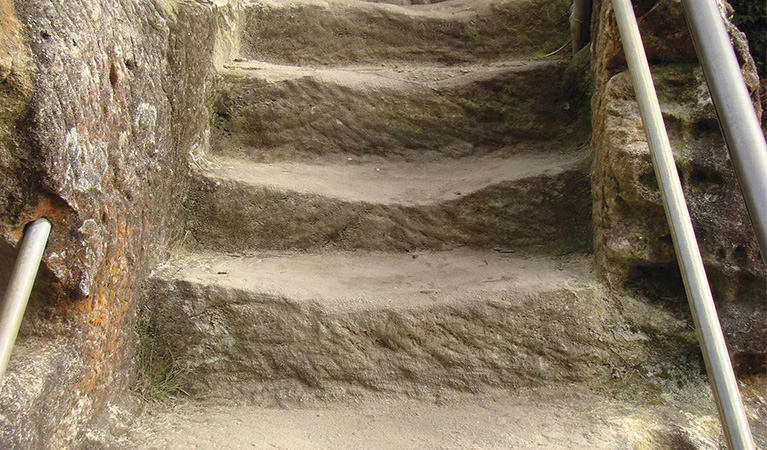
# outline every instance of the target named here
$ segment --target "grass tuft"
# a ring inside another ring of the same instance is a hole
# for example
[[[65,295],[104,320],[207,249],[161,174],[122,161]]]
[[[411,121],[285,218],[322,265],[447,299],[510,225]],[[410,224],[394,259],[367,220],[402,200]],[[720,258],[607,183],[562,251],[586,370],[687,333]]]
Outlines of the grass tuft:
[[[135,391],[146,400],[160,402],[166,402],[175,400],[179,394],[186,394],[183,389],[189,372],[182,360],[175,355],[167,345],[162,345],[154,325],[154,310],[162,303],[164,295],[152,302],[144,302],[139,315],[136,326],[138,348],[136,360],[136,376]]]

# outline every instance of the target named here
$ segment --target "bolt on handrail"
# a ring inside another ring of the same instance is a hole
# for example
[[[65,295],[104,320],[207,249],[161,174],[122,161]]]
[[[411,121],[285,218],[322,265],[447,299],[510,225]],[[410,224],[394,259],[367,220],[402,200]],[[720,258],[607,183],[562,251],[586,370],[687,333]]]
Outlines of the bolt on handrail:
[[[10,357],[28,301],[51,229],[51,223],[45,219],[39,219],[27,225],[21,244],[18,256],[3,299],[2,310],[0,310],[0,382],[4,377]]]
[[[624,48],[649,146],[654,167],[672,237],[708,374],[729,448],[735,450],[752,450],[754,445],[720,325],[677,171],[662,115],[632,5],[630,0],[612,0],[613,7]]]

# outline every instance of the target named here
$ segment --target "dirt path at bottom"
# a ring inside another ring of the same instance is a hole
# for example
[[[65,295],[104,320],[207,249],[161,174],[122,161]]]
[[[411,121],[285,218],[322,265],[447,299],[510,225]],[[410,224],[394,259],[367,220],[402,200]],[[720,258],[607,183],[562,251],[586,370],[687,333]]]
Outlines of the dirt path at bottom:
[[[404,399],[385,399],[367,400],[359,404],[327,405],[316,407],[275,409],[241,406],[225,406],[186,402],[173,407],[159,406],[149,410],[122,440],[126,448],[163,449],[460,449],[484,450],[495,449],[594,449],[673,448],[666,445],[688,444],[683,448],[717,448],[719,422],[715,415],[690,413],[673,406],[639,408],[597,395],[579,386],[550,386],[533,390],[504,391],[497,390],[478,396],[467,396],[436,403]],[[679,416],[672,419],[667,413]]]

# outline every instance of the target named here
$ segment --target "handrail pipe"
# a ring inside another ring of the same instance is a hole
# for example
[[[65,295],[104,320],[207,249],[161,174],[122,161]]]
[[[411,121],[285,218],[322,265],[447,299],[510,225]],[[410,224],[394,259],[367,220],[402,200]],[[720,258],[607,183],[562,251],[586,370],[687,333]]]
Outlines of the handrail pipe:
[[[21,244],[15,266],[9,280],[0,311],[0,381],[3,380],[28,301],[51,230],[51,223],[45,219],[39,219],[27,225]]]
[[[681,0],[699,60],[703,69],[712,99],[719,121],[744,198],[765,266],[767,266],[767,144],[728,34],[726,29],[716,0]]]
[[[590,40],[590,32],[592,8],[592,0],[574,0],[570,18],[570,25],[572,37],[572,53],[574,55],[585,46]]]
[[[687,206],[663,119],[632,5],[630,0],[612,0],[614,10],[632,79],[664,206],[695,326],[726,439],[731,450],[753,450],[754,445],[721,329]]]

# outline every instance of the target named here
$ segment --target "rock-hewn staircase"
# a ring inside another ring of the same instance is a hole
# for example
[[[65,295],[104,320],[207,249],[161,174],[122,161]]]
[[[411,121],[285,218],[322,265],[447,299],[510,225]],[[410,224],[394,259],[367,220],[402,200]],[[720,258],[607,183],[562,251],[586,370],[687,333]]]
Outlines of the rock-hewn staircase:
[[[652,420],[649,407],[620,402],[609,385],[635,393],[624,397],[646,399],[648,382],[643,372],[638,387],[620,387],[639,366],[650,364],[657,349],[685,334],[688,324],[633,298],[610,294],[589,276],[590,214],[589,149],[582,146],[587,132],[570,88],[567,60],[539,57],[567,40],[568,1],[450,0],[432,5],[396,5],[348,0],[259,0],[244,7],[242,58],[226,64],[217,77],[211,102],[211,153],[198,169],[188,203],[187,248],[154,275],[150,295],[152,327],[159,344],[188,369],[184,391],[195,401],[131,434],[143,446],[164,448],[453,448],[633,448],[631,442],[692,442],[683,425],[660,437],[652,431],[668,429],[667,417]],[[227,435],[198,442],[197,425],[224,429]],[[707,415],[693,426],[716,429],[716,421]],[[289,408],[287,416],[261,406]],[[455,432],[441,428],[444,421],[455,423]],[[401,435],[386,438],[380,427]]]

